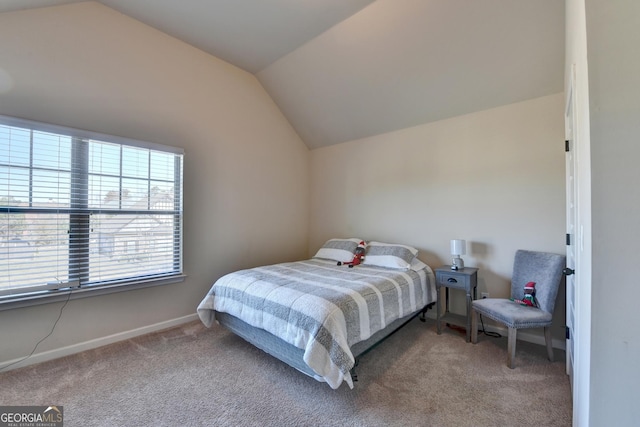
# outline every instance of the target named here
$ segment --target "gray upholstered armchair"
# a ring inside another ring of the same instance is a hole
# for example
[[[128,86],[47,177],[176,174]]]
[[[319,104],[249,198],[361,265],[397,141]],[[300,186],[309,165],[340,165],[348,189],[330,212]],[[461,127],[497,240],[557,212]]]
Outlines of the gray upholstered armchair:
[[[513,369],[514,365],[517,329],[543,327],[549,360],[553,361],[553,352],[551,334],[552,317],[558,290],[562,277],[565,264],[565,255],[530,251],[518,250],[515,256],[511,286],[511,299],[522,300],[524,297],[524,286],[529,282],[535,282],[536,297],[539,307],[532,307],[520,304],[509,299],[489,298],[473,301],[471,312],[472,320],[471,339],[472,343],[477,343],[478,327],[478,316],[482,315],[508,326],[508,366]]]

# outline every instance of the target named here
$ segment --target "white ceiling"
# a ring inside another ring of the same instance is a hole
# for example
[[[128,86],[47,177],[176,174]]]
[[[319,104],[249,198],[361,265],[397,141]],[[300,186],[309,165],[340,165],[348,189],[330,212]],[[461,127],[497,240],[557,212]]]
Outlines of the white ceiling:
[[[103,4],[171,35],[256,75],[308,146],[314,148],[343,142],[560,92],[563,88],[564,50],[564,1],[556,0],[212,0],[98,0]],[[80,0],[0,0],[0,12],[78,2]]]

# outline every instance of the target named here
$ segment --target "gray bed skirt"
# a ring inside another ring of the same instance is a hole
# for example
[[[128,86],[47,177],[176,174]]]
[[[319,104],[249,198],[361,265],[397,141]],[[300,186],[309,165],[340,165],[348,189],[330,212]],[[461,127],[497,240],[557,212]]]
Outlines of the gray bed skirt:
[[[220,324],[245,340],[269,354],[309,376],[313,377],[317,376],[304,361],[303,358],[304,350],[296,347],[262,329],[254,327],[248,324],[234,316],[226,313],[215,311],[215,318]],[[424,313],[435,304],[431,303],[423,308],[403,318],[396,320],[383,329],[374,334],[368,339],[355,344],[350,348],[357,364],[358,358],[364,354],[387,337],[395,332],[415,317],[421,313]]]

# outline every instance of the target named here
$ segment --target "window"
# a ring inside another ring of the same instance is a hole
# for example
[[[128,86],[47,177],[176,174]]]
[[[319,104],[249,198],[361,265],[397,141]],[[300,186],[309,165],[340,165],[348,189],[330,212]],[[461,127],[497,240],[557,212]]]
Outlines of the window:
[[[182,187],[183,155],[180,149],[0,116],[0,302],[40,298],[71,289],[75,291],[145,284],[182,277]]]

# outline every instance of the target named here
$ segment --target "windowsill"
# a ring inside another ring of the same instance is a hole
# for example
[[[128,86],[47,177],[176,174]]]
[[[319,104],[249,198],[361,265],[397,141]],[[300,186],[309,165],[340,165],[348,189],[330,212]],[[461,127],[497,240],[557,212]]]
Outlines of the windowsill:
[[[17,297],[0,302],[0,311],[47,304],[64,301],[104,295],[141,289],[157,286],[167,285],[184,281],[186,275],[182,274],[173,276],[129,283],[105,285],[97,285],[80,288],[72,288],[64,290],[51,291]]]

